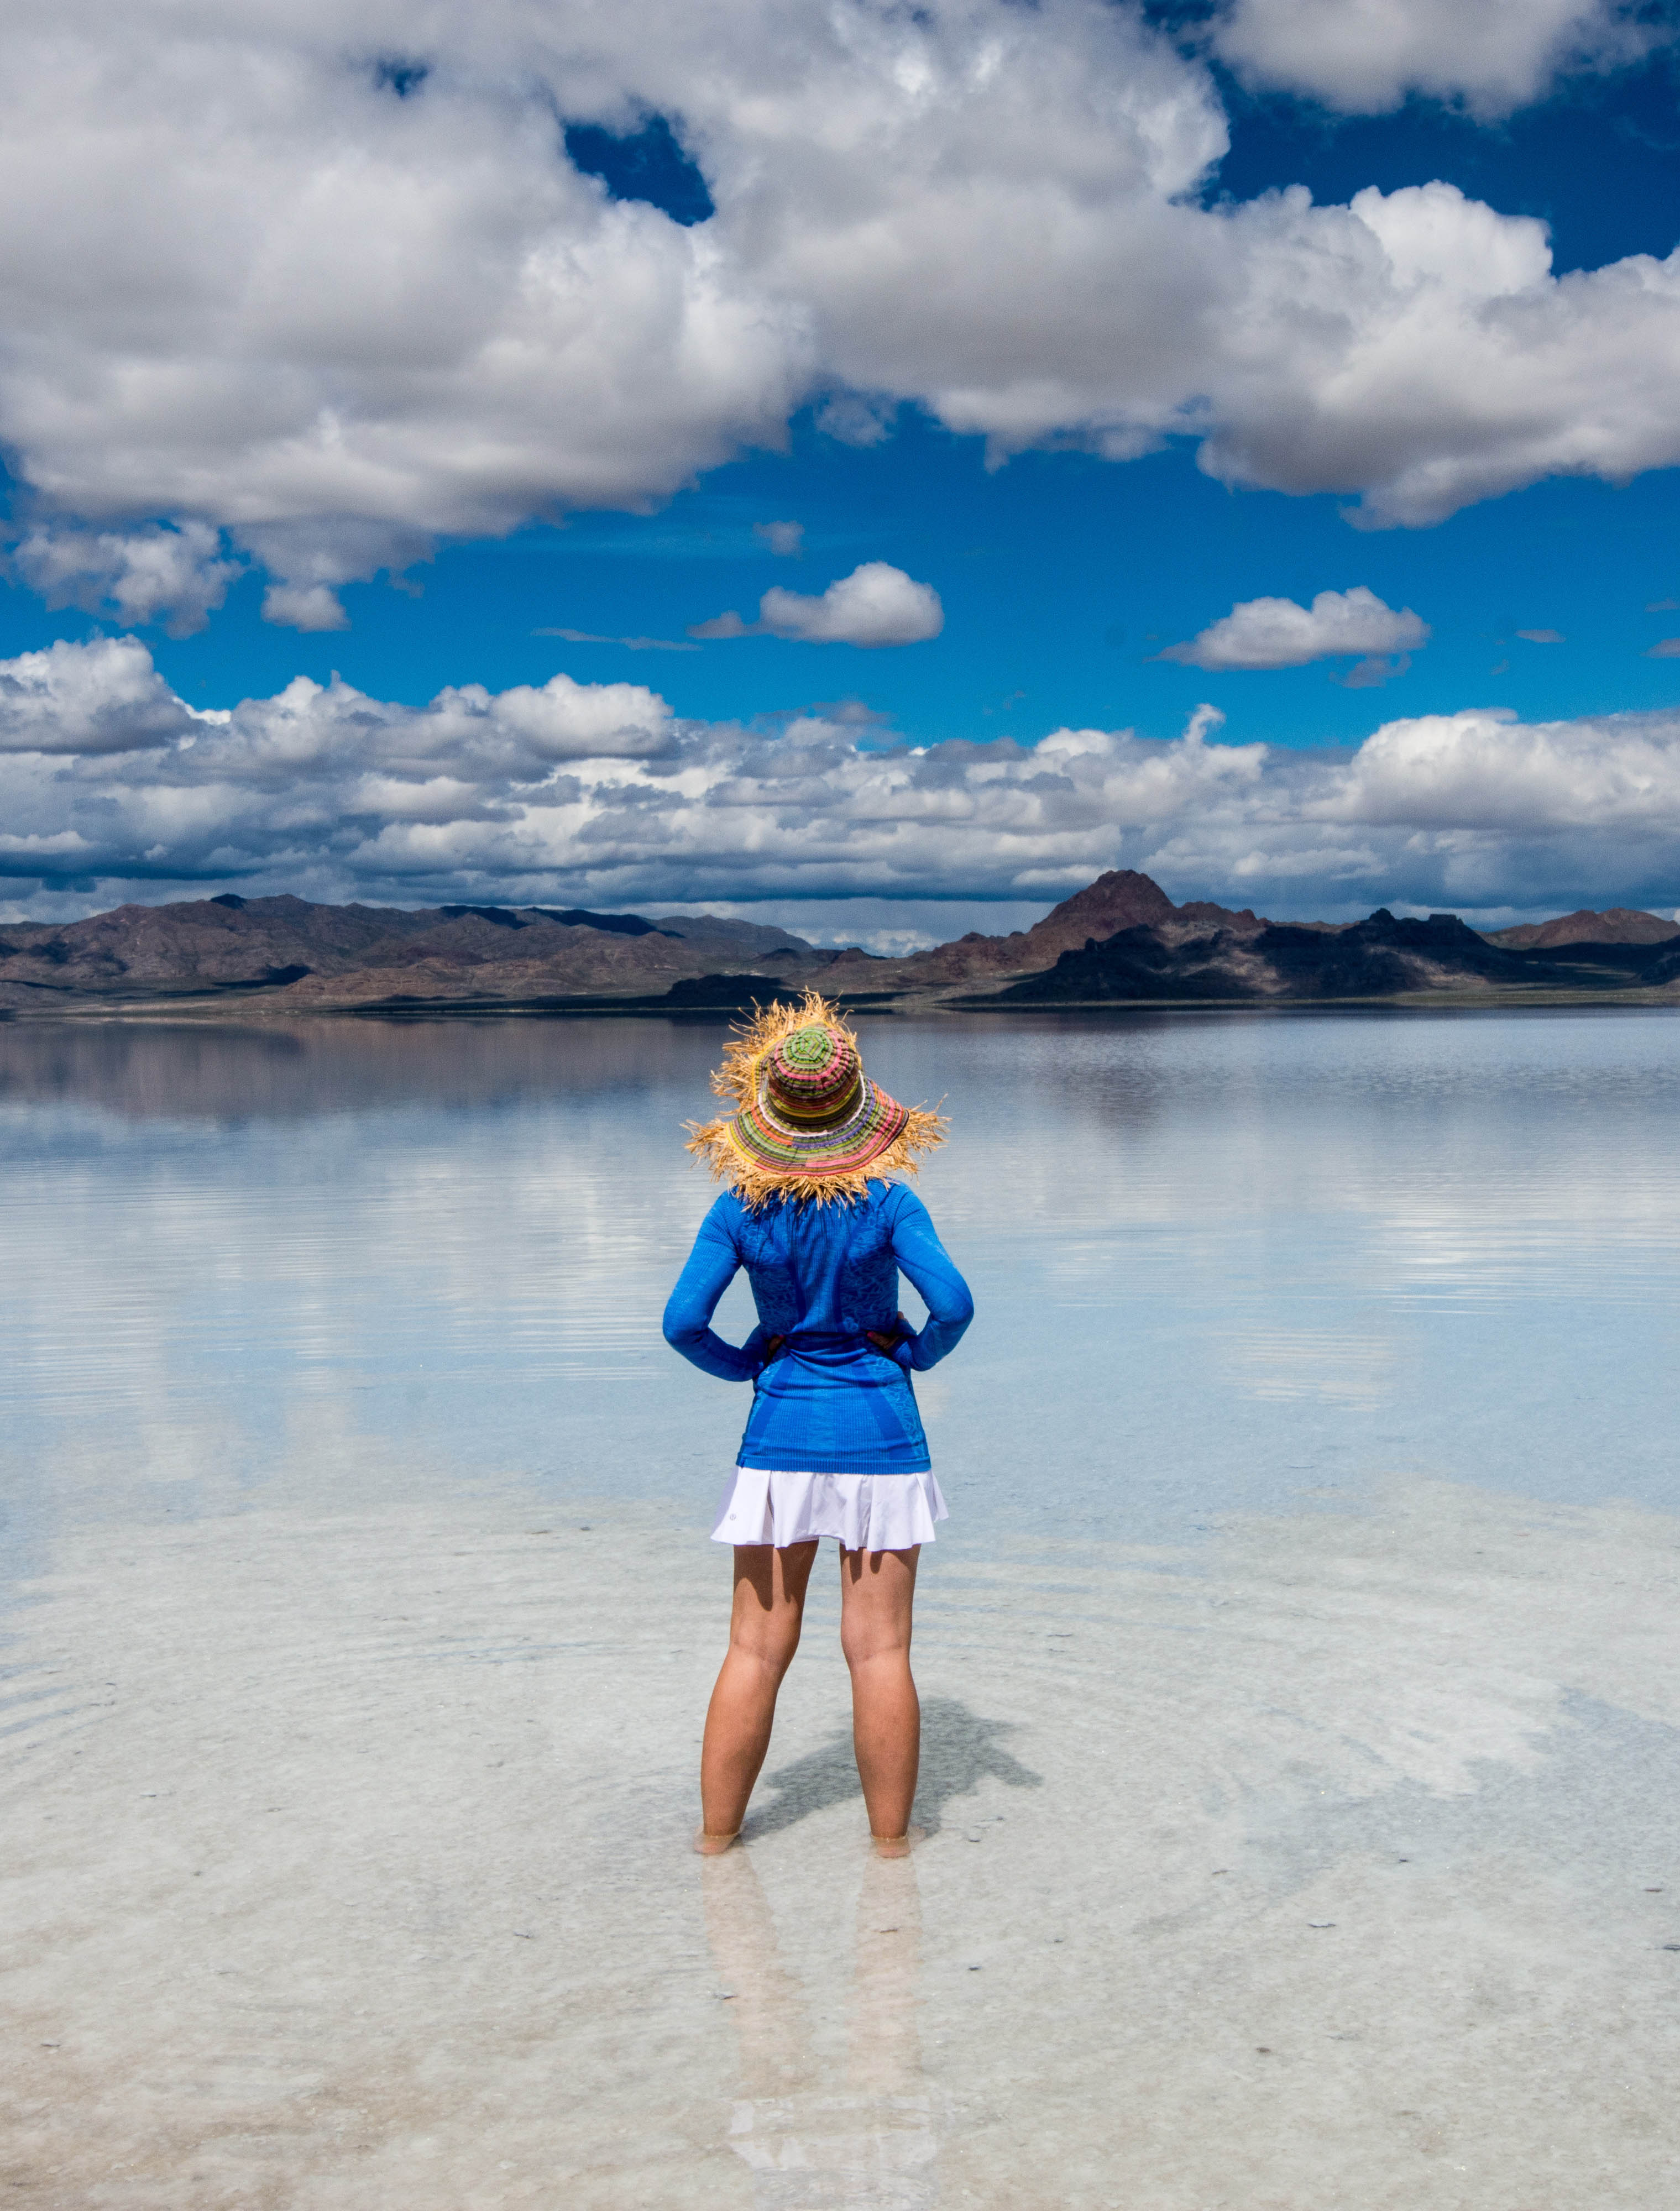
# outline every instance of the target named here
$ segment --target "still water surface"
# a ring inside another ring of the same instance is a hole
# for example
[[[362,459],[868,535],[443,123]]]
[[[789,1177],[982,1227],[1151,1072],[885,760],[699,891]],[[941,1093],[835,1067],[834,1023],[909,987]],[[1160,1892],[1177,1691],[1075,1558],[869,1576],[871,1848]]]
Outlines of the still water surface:
[[[26,2063],[6,2173],[52,2205],[1001,2204],[1040,2206],[1648,2205],[1676,2172],[1665,2074],[1680,2054],[1674,1372],[1680,1344],[1680,1027],[1670,1015],[1580,1014],[1040,1018],[864,1025],[870,1069],[899,1096],[946,1103],[954,1133],[920,1186],[979,1307],[969,1338],[919,1391],[951,1521],[925,1562],[918,1663],[929,1710],[925,1846],[902,1868],[865,1860],[827,1591],[793,1677],[746,1851],[706,1869],[685,1857],[694,1746],[726,1601],[727,1557],[703,1540],[746,1405],[665,1350],[658,1315],[711,1192],[680,1147],[722,1035],[709,1023],[318,1024],[291,1030],[0,1027],[5,1815],[12,1825],[10,2002]],[[751,1324],[739,1284],[718,1325]]]
[[[919,1185],[977,1293],[981,1318],[958,1357],[923,1386],[943,1475],[968,1530],[995,1545],[1028,1530],[1174,1536],[1207,1514],[1406,1470],[1472,1478],[1559,1499],[1673,1499],[1668,1377],[1680,1339],[1680,1024],[1671,1016],[1596,1015],[873,1024],[870,1063],[900,1094],[947,1101],[954,1138]],[[331,1399],[348,1423],[450,1481],[516,1474],[555,1489],[709,1504],[737,1443],[744,1404],[668,1354],[658,1311],[713,1191],[681,1149],[682,1121],[706,1111],[719,1034],[708,1027],[582,1022],[337,1027],[282,1034],[15,1028],[0,1034],[7,1428],[28,1473],[22,1516],[39,1529],[76,1494],[78,1510],[219,1510],[286,1478],[288,1425],[300,1399]],[[750,1324],[744,1284],[720,1324]]]

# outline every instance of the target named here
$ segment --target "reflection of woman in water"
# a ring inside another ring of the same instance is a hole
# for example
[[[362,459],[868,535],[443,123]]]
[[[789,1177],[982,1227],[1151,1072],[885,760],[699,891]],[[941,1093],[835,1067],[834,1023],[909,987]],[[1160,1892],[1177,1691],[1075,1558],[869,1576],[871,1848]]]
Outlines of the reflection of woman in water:
[[[740,2071],[727,2145],[755,2174],[755,2201],[767,2209],[869,2203],[914,2211],[938,2202],[938,2149],[918,2028],[921,1912],[913,1860],[866,1863],[857,1903],[846,2074],[838,2077],[812,2035],[804,1989],[779,1956],[774,1922],[749,1854],[737,1854],[703,1869],[701,1881],[707,1936],[739,2045]]]
[[[972,1299],[919,1199],[888,1176],[915,1172],[916,1155],[943,1140],[937,1117],[899,1105],[864,1075],[855,1036],[815,993],[797,1008],[773,1008],[730,1045],[713,1086],[733,1109],[693,1134],[690,1146],[730,1187],[711,1208],[665,1311],[666,1340],[709,1374],[754,1384],[754,1405],[713,1539],[735,1546],[731,1644],[709,1705],[702,1754],[701,1851],[716,1854],[734,1842],[768,1746],[778,1690],[798,1643],[804,1595],[820,1538],[834,1536],[841,1550],[842,1646],[852,1676],[855,1750],[872,1837],[885,1852],[905,1851],[919,1759],[919,1710],[908,1659],[919,1548],[945,1515],[908,1377],[951,1350],[972,1318]],[[708,1325],[725,1289],[743,1266],[753,1287],[759,1323],[740,1348],[725,1343]],[[918,1334],[895,1308],[901,1269],[924,1299],[930,1319]]]

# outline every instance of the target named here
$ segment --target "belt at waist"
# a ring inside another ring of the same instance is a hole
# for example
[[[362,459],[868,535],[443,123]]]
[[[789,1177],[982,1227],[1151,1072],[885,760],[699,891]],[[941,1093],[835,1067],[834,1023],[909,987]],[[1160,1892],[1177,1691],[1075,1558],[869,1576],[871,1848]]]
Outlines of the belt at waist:
[[[897,1352],[913,1335],[901,1315],[876,1328],[858,1323],[841,1330],[799,1329],[766,1339],[763,1363],[767,1366],[785,1354],[821,1353],[853,1349],[865,1343],[879,1355],[896,1360]],[[889,1339],[887,1345],[873,1340],[877,1337]]]

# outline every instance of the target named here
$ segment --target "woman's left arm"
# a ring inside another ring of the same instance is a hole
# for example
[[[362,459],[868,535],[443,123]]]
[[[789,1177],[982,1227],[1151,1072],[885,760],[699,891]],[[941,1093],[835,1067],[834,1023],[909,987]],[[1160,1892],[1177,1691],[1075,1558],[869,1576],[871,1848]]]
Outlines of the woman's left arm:
[[[955,1348],[973,1317],[973,1302],[968,1287],[943,1248],[925,1206],[914,1194],[900,1185],[891,1239],[900,1268],[921,1296],[930,1312],[927,1324],[909,1340],[910,1365],[919,1372],[932,1366]]]
[[[753,1380],[764,1363],[762,1329],[755,1328],[744,1347],[737,1348],[721,1339],[709,1326],[713,1312],[741,1263],[739,1253],[713,1208],[702,1224],[692,1251],[664,1310],[663,1330],[666,1342],[704,1372],[729,1381]]]

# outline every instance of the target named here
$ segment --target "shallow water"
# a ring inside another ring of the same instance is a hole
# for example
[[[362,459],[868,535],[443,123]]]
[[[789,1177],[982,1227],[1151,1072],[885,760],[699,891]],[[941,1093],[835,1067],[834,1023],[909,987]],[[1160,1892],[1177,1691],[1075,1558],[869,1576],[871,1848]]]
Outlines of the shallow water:
[[[980,1305],[968,1341],[919,1390],[952,1519],[925,1564],[917,1640],[928,1729],[920,1849],[901,1866],[866,1857],[826,1564],[743,1851],[706,1867],[686,1855],[699,1726],[726,1606],[727,1555],[704,1538],[746,1407],[664,1350],[657,1316],[710,1191],[679,1148],[720,1033],[708,1023],[319,1024],[292,1032],[0,1027],[6,1665],[0,1733],[9,2098],[0,2175],[52,2206],[992,2205],[1190,2208],[1651,2205],[1672,2191],[1680,1994],[1674,1360],[1680,1317],[1680,1030],[1671,1015],[1594,1014],[1137,1017],[864,1025],[870,1066],[900,1095],[947,1099],[955,1134],[922,1189]]]

